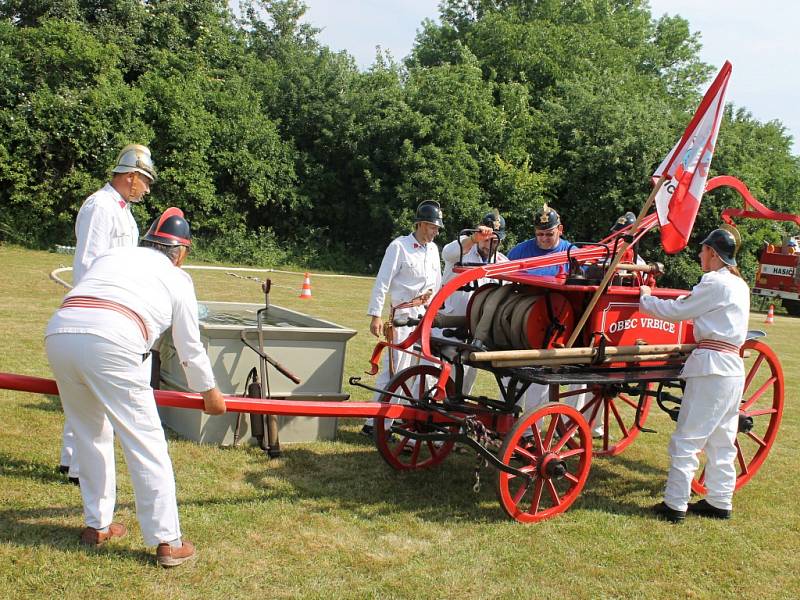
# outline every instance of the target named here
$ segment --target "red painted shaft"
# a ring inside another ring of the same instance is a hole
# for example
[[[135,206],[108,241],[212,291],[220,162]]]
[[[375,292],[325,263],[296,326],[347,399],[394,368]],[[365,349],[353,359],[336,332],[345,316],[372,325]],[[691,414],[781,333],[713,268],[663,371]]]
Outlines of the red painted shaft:
[[[229,412],[240,412],[275,415],[352,418],[382,417],[398,419],[431,420],[435,422],[449,422],[447,418],[441,415],[403,405],[374,402],[280,400],[244,398],[237,396],[225,396],[226,407]],[[49,379],[0,372],[0,388],[25,392],[58,395],[56,381]],[[156,403],[160,406],[203,410],[202,395],[195,393],[160,390],[155,390]]]

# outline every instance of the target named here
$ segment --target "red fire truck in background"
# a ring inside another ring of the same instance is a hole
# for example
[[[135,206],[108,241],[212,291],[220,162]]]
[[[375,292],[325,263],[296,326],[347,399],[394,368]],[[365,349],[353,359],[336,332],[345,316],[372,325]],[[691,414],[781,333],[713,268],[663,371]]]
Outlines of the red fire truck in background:
[[[752,295],[768,298],[779,299],[789,314],[793,316],[800,316],[800,240],[791,236],[780,245],[765,244],[759,257],[759,267],[752,290]],[[726,186],[735,189],[744,199],[743,209],[729,208],[722,211],[722,219],[733,226],[733,217],[756,218],[793,222],[800,227],[800,216],[772,211],[754,198],[748,188],[739,180],[730,176],[719,176],[708,181],[706,190],[710,191],[718,187]]]
[[[781,246],[765,245],[759,258],[759,267],[752,292],[755,295],[770,298],[780,299],[784,307],[791,316],[800,316],[800,269],[797,265],[800,261],[800,246],[795,238],[788,238]]]

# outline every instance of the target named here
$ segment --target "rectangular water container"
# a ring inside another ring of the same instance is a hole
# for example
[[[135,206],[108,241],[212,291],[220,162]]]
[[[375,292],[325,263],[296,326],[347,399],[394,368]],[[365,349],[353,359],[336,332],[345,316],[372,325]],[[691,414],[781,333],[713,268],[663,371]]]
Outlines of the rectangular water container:
[[[342,393],[342,381],[347,341],[357,333],[331,322],[272,304],[262,316],[264,352],[302,380],[296,384],[276,370],[272,365],[267,365],[267,382],[261,382],[271,398],[326,401],[346,400],[348,396]],[[265,305],[240,303],[203,301],[199,305],[201,340],[207,350],[218,386],[225,395],[244,395],[248,374],[255,367],[261,378],[258,355],[242,342],[240,335],[244,329],[248,341],[258,348],[257,311]],[[252,441],[249,415],[232,413],[219,416],[210,416],[198,410],[158,407],[163,424],[186,438],[203,443],[231,445],[236,438],[244,443]],[[278,416],[280,444],[335,439],[337,425],[336,418]],[[163,389],[188,391],[185,375],[170,337],[166,335],[160,344],[160,384]]]

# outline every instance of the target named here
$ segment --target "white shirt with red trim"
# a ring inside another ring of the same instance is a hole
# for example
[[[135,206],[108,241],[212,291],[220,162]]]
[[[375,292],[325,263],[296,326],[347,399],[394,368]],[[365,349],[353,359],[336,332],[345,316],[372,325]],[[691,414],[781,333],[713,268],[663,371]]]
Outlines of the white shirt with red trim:
[[[162,333],[171,326],[174,345],[187,377],[188,387],[194,391],[206,391],[216,385],[210,362],[200,338],[196,297],[191,277],[171,262],[167,256],[155,249],[144,247],[130,248],[113,248],[97,258],[78,284],[66,297],[83,296],[114,302],[132,310],[140,316],[147,330],[147,339],[143,338],[140,328],[133,319],[113,310],[78,307],[60,308],[49,321],[45,336],[63,333],[86,333],[99,336],[137,354],[147,353]]]
[[[723,267],[719,270],[706,273],[688,295],[677,300],[662,299],[651,296],[643,296],[640,300],[640,309],[645,313],[674,322],[693,319],[695,339],[699,342],[703,340],[721,341],[741,347],[747,336],[750,306],[750,289],[746,282]],[[740,376],[744,373],[743,361],[738,354],[699,347],[693,351],[687,360],[681,374],[683,378],[709,375]]]
[[[458,240],[454,240],[442,248],[442,258],[445,264],[442,286],[443,286],[457,275],[452,269],[459,260],[464,263],[481,264],[486,262],[477,250],[479,245],[475,244],[461,257],[462,247]],[[445,314],[457,316],[466,316],[467,306],[473,292],[455,291],[447,298],[441,312]],[[505,262],[509,260],[506,256],[498,251],[496,257],[496,263]],[[479,286],[494,281],[488,278],[482,278],[476,281]],[[468,236],[462,236],[462,245]]]
[[[139,231],[128,204],[109,182],[102,188],[87,198],[78,213],[75,226],[76,248],[73,263],[73,285],[77,284],[97,257],[109,249],[116,247],[135,247],[138,243]]]
[[[387,248],[374,284],[367,312],[369,316],[381,316],[387,293],[390,297],[391,305],[395,306],[410,301],[430,289],[435,294],[441,288],[441,268],[439,250],[435,243],[419,244],[412,234],[394,239]],[[415,307],[414,314],[423,312],[422,307]]]

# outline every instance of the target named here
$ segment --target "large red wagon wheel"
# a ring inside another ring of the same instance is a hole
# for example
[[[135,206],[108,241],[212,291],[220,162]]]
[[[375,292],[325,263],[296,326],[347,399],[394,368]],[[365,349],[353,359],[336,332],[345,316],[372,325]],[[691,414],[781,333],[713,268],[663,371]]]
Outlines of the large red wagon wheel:
[[[639,402],[638,398],[622,391],[618,385],[599,385],[595,384],[586,386],[572,385],[569,390],[559,391],[559,399],[563,401],[583,397],[583,404],[578,410],[589,424],[592,436],[593,454],[599,456],[616,456],[629,446],[641,431],[637,426],[636,413]],[[641,406],[638,425],[642,426],[647,418],[652,400],[650,395],[646,394]],[[646,382],[646,390],[650,391],[653,385]]]
[[[765,460],[776,438],[782,415],[784,402],[784,377],[780,363],[774,351],[766,344],[757,340],[748,340],[742,347],[745,365],[745,382],[742,400],[739,411],[739,432],[736,439],[737,458],[735,462],[737,473],[735,489],[742,487],[754,476]],[[691,485],[695,493],[702,495],[706,493],[705,480],[705,470],[703,467]]]
[[[522,415],[506,436],[498,457],[504,463],[530,475],[531,479],[500,471],[496,481],[496,492],[502,508],[511,517],[521,522],[534,522],[543,520],[565,511],[579,495],[585,483],[590,467],[592,452],[592,441],[587,422],[574,408],[556,403],[551,403]]]
[[[442,462],[451,451],[455,441],[451,439],[442,442],[424,441],[416,441],[405,435],[391,433],[389,429],[392,425],[411,432],[428,433],[435,433],[439,431],[423,421],[399,419],[392,421],[388,419],[376,418],[374,422],[375,440],[380,454],[389,465],[398,470],[414,470],[432,467]],[[416,399],[422,399],[435,384],[440,374],[440,369],[431,365],[416,365],[403,370],[395,375],[388,385],[386,394],[380,398],[381,402],[399,401],[387,393],[394,393]],[[446,390],[448,397],[454,394],[454,384],[452,380],[448,380]],[[458,431],[458,425],[452,425],[447,428],[454,433]]]

